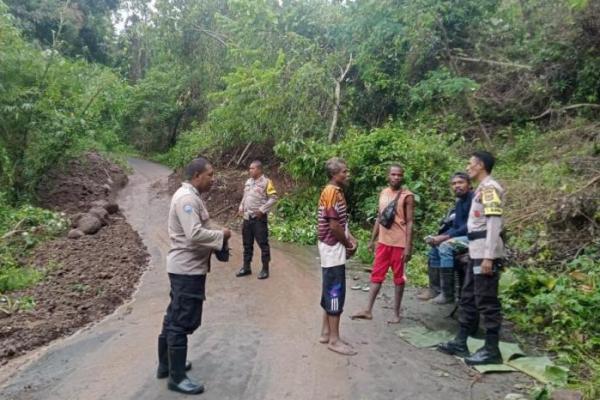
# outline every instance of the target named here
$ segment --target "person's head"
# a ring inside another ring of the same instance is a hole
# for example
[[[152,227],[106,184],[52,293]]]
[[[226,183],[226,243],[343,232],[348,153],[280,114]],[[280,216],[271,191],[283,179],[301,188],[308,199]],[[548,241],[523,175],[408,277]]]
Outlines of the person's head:
[[[347,186],[349,177],[349,173],[346,162],[342,158],[334,157],[326,161],[326,169],[327,175],[331,182],[339,186]]]
[[[391,164],[388,170],[388,181],[389,185],[392,189],[397,190],[401,188],[403,182],[404,176],[404,171],[402,167],[398,164]]]
[[[471,189],[471,180],[468,174],[464,172],[456,172],[451,179],[451,187],[456,197],[461,197],[468,193]]]
[[[200,192],[206,192],[210,190],[214,182],[214,171],[212,166],[206,158],[202,157],[198,157],[190,162],[185,168],[185,176],[186,180]]]
[[[262,166],[262,162],[258,160],[253,160],[255,161],[252,161],[249,167],[249,174],[251,178],[255,179],[259,178],[262,174],[263,173]]]
[[[495,163],[495,159],[493,155],[486,151],[477,151],[471,154],[467,168],[467,173],[471,179],[475,179],[479,181],[487,176],[491,173]]]

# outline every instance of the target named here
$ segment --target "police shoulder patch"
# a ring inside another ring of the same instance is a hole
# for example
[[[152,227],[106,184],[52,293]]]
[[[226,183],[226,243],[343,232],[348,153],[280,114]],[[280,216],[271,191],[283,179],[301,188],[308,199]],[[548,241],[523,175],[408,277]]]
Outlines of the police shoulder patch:
[[[487,216],[502,216],[503,212],[500,196],[496,188],[493,186],[482,188],[481,197],[481,202],[484,207],[484,214]]]
[[[190,204],[185,204],[183,207],[183,211],[188,214],[192,214],[193,210],[193,206]]]

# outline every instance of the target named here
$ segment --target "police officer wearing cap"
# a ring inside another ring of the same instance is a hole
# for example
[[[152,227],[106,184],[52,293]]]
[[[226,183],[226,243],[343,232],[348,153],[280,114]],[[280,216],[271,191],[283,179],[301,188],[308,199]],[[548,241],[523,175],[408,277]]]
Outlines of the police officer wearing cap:
[[[168,389],[187,394],[200,394],[205,390],[203,385],[188,378],[186,372],[192,366],[187,360],[187,336],[193,333],[201,324],[203,304],[205,297],[205,288],[206,276],[210,269],[211,254],[215,253],[220,261],[228,261],[228,249],[227,242],[231,235],[229,228],[219,229],[212,226],[207,209],[199,194],[209,191],[214,182],[214,169],[206,158],[200,157],[193,160],[185,169],[186,180],[173,196],[170,205],[168,224],[170,247],[166,263],[170,284],[170,301],[163,320],[162,330],[158,338],[158,359],[159,363],[156,375],[159,379],[168,377]]]
[[[467,222],[471,266],[467,269],[459,306],[459,332],[453,340],[438,345],[438,350],[448,354],[465,357],[465,362],[470,365],[497,364],[502,363],[502,356],[499,349],[499,335],[502,321],[501,306],[498,296],[499,272],[500,261],[505,257],[504,245],[501,235],[503,223],[504,189],[490,175],[495,162],[493,155],[485,151],[479,151],[472,154],[467,169],[469,176],[479,183],[473,199]],[[477,329],[478,316],[480,316],[485,333],[485,345],[470,356],[467,346],[467,337]]]

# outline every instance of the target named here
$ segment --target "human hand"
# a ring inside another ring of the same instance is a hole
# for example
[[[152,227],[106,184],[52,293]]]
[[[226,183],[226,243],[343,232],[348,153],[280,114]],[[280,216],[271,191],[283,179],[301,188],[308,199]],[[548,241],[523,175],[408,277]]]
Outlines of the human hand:
[[[433,246],[437,246],[448,239],[449,238],[445,235],[437,235],[432,237],[431,242]]]
[[[243,217],[244,213],[243,209],[238,209],[238,213],[236,214],[240,217]]]
[[[259,219],[263,218],[265,214],[265,213],[261,212],[263,211],[258,210],[254,212],[255,217]]]
[[[352,238],[349,239],[350,244],[349,248],[347,245],[346,250],[346,254],[347,258],[349,258],[353,256],[356,252],[358,245],[356,239]]]
[[[484,259],[481,264],[481,274],[485,275],[489,275],[489,276],[493,275],[493,260],[489,259]]]
[[[227,240],[231,237],[231,230],[227,228],[225,228],[221,231],[223,232],[224,239]]]
[[[376,245],[374,241],[369,241],[368,248],[368,249],[370,252],[374,252],[376,247]]]
[[[409,262],[412,256],[412,250],[410,247],[406,247],[404,252],[403,259],[405,265]]]

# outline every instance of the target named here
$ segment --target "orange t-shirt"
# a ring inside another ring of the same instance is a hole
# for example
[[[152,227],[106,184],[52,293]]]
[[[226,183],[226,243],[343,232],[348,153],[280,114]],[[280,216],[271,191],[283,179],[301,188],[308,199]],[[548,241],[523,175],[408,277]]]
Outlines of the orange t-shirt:
[[[406,248],[407,235],[405,211],[405,206],[406,198],[410,196],[414,196],[413,193],[408,190],[403,188],[398,199],[394,222],[391,227],[388,229],[380,225],[379,228],[378,242],[389,246]],[[394,200],[399,191],[395,191],[388,187],[381,191],[379,198],[379,215],[386,208],[388,204]]]

